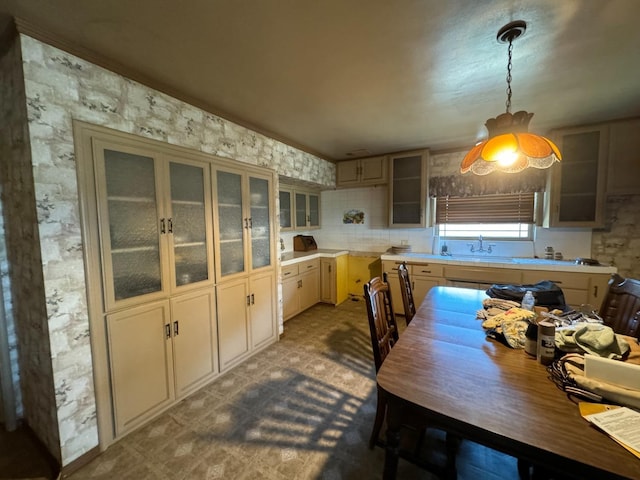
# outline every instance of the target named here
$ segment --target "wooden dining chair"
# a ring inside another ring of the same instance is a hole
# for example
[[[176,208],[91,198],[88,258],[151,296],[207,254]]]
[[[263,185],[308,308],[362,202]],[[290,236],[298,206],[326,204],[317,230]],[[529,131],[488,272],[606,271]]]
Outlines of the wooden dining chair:
[[[383,278],[375,277],[364,285],[364,295],[368,316],[375,369],[377,374],[384,360],[398,340],[399,336],[391,299],[391,293],[385,272]],[[369,441],[369,448],[373,449],[377,442],[386,412],[386,400],[383,394],[378,388],[376,412],[373,429]]]
[[[608,289],[598,314],[603,318],[605,324],[609,326],[617,333],[638,338],[640,335],[640,280],[628,278],[624,278],[619,275],[614,273],[608,283]]]
[[[364,286],[364,295],[368,316],[375,369],[377,374],[385,359],[399,339],[398,328],[394,314],[390,288],[386,272],[384,272],[382,280],[379,276],[372,279]],[[435,471],[447,478],[456,478],[455,458],[460,440],[455,436],[446,433],[446,464],[442,467],[438,467],[426,462],[419,461],[418,455],[428,422],[420,422],[411,412],[407,412],[412,418],[412,423],[422,424],[413,454],[409,460],[421,465],[425,468]],[[369,441],[369,448],[373,449],[379,442],[379,435],[385,418],[387,407],[385,392],[378,388],[376,412],[373,429]]]
[[[410,281],[408,269],[406,263],[404,262],[398,266],[398,274],[404,309],[404,315],[407,325],[411,322],[416,312],[416,308],[413,296],[412,286]]]

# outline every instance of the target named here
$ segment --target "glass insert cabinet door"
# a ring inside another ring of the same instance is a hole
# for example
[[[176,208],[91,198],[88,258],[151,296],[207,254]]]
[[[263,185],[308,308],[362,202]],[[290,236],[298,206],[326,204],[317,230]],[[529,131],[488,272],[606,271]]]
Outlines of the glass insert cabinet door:
[[[172,234],[173,243],[174,285],[178,287],[209,280],[209,258],[207,236],[207,206],[205,193],[208,185],[208,176],[205,170],[206,166],[198,164],[193,165],[175,162],[169,162],[171,205],[171,215],[167,220],[167,231]]]
[[[156,173],[157,163],[156,159],[140,154],[119,151],[106,148],[98,151],[103,155],[105,196],[106,200],[102,214],[101,232],[105,264],[107,296],[119,301],[155,292],[162,291],[162,269],[159,219],[163,213],[159,211],[157,177]]]
[[[270,199],[269,201],[269,180],[261,178],[249,177],[250,201],[250,222],[251,244],[251,268],[255,269],[271,265]]]
[[[244,257],[245,247],[245,238],[244,231],[248,226],[248,220],[243,213],[243,176],[239,173],[216,170],[216,184],[218,219],[218,246],[219,252],[218,259],[221,277],[245,271],[245,261]]]

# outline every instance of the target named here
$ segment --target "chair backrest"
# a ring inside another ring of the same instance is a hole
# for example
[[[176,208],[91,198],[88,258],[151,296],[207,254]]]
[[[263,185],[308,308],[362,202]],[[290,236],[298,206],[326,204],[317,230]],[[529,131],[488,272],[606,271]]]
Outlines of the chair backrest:
[[[403,302],[405,318],[407,325],[408,325],[416,313],[416,309],[410,280],[407,266],[405,262],[404,262],[398,266],[398,274]]]
[[[608,325],[617,333],[631,336],[636,338],[640,336],[640,280],[624,278],[617,274],[612,274],[609,284],[608,291],[602,304],[600,309],[599,314],[603,319],[605,324]]]
[[[392,306],[390,289],[385,273],[383,276],[384,280],[379,277],[375,277],[364,285],[364,295],[367,309],[376,373],[380,368],[384,360],[399,337],[398,330]]]

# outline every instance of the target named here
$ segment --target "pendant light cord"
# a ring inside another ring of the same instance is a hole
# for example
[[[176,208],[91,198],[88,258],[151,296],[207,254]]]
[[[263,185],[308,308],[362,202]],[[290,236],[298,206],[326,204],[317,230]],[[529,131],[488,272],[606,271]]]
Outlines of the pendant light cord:
[[[513,45],[513,41],[510,37],[509,41],[508,54],[507,77],[506,76],[507,84],[507,89],[506,112],[510,114],[511,107],[511,103],[512,91],[511,87],[512,73],[512,57]]]

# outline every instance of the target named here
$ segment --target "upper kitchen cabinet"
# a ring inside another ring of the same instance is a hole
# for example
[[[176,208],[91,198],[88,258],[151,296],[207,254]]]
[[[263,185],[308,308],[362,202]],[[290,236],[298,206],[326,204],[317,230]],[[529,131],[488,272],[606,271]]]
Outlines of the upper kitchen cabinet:
[[[105,303],[107,310],[140,302],[208,284],[213,285],[212,222],[210,197],[206,192],[210,191],[209,164],[155,151],[133,143],[117,143],[94,138],[92,143],[95,166],[96,191]]]
[[[640,194],[640,154],[640,118],[625,120],[610,123],[607,186],[606,190],[608,195]]]
[[[295,220],[295,229],[312,229],[320,227],[320,193],[316,192],[301,190],[294,190]]]
[[[387,174],[388,170],[386,156],[374,157],[338,162],[336,168],[336,187],[355,187],[386,184],[388,180]]]
[[[213,188],[218,220],[215,225],[216,243],[216,270],[218,282],[234,275],[250,273],[273,267],[272,217],[273,207],[272,195],[273,175],[268,173],[252,169],[215,166],[213,173]]]
[[[609,129],[607,125],[597,125],[593,126],[570,128],[553,131],[552,135],[562,154],[563,160],[550,169],[546,195],[546,208],[544,225],[550,227],[602,227],[604,223],[604,211],[608,148],[609,144]]]
[[[283,231],[293,230],[294,199],[292,190],[282,186],[281,185],[279,193],[279,210],[280,230]]]
[[[389,159],[390,184],[389,189],[389,226],[399,228],[422,227],[426,226],[426,199],[427,195],[426,186],[426,169],[428,154],[427,149],[413,152],[391,155]]]

